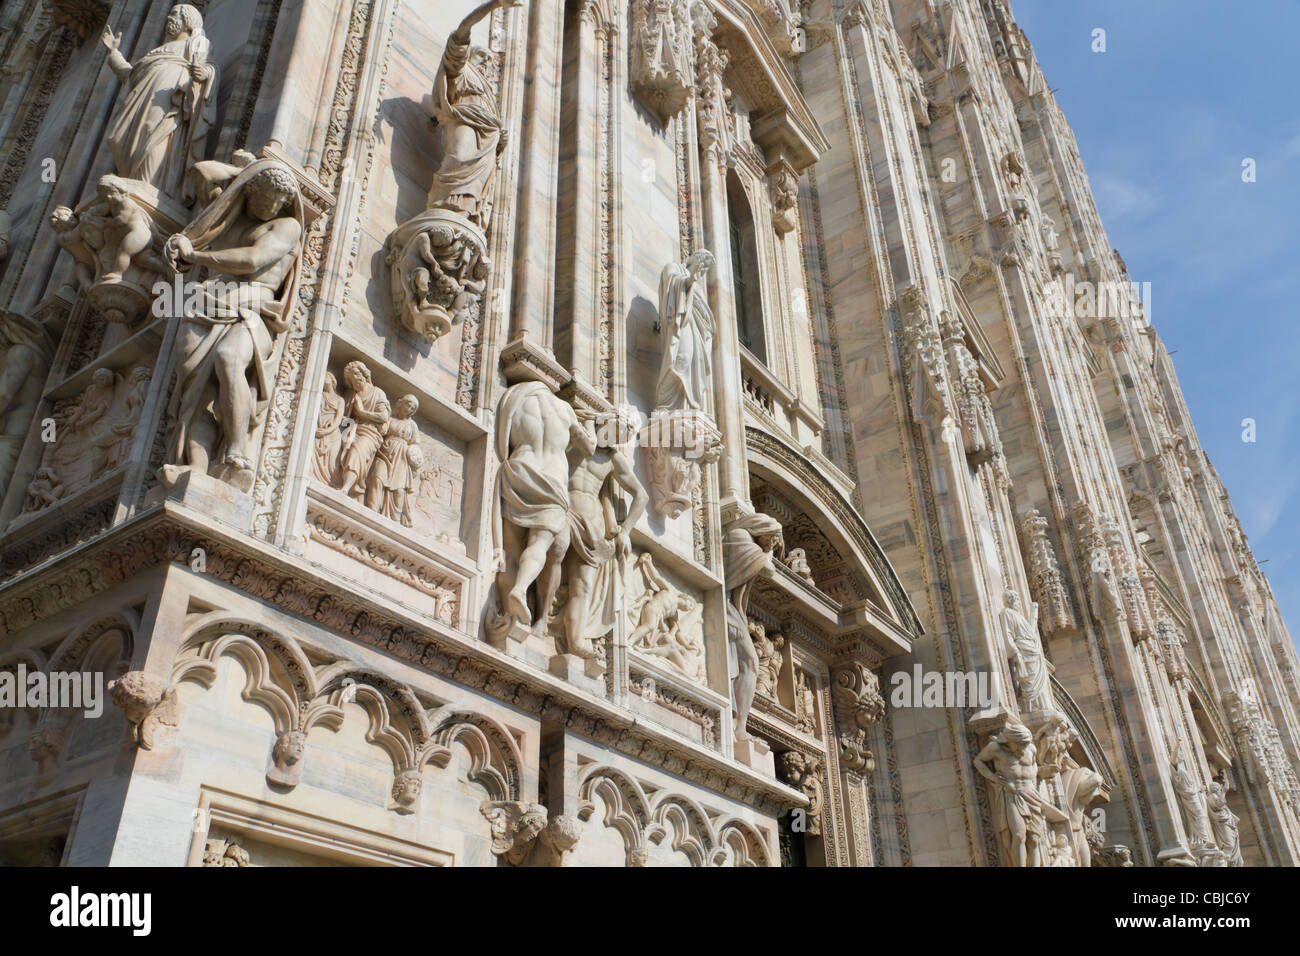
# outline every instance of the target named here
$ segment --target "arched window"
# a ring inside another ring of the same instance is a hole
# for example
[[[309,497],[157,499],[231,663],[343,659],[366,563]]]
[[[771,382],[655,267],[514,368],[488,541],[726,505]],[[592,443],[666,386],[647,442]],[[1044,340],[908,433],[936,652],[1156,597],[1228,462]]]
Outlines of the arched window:
[[[766,362],[765,342],[756,230],[751,207],[743,187],[733,171],[727,177],[728,210],[735,305],[739,338],[742,345],[761,361]]]

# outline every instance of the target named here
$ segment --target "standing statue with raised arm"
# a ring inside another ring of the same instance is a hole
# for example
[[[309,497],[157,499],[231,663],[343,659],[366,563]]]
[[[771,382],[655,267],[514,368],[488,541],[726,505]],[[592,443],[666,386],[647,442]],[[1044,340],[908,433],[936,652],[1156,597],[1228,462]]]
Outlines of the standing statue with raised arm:
[[[190,4],[177,4],[167,16],[165,42],[132,64],[120,52],[121,36],[106,28],[101,40],[109,51],[109,65],[127,89],[107,128],[107,138],[119,175],[147,183],[174,195],[185,180],[186,172],[202,158],[203,142],[216,120],[217,67],[209,60],[210,46],[198,8]],[[193,199],[191,193],[177,199]]]

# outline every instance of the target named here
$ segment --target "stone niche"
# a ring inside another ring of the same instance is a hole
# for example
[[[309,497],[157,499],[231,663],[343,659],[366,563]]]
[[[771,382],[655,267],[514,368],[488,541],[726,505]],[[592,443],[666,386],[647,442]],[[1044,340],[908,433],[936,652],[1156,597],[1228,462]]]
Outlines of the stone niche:
[[[307,555],[346,577],[421,608],[442,623],[464,631],[468,626],[471,581],[477,572],[473,550],[478,539],[485,432],[479,424],[443,401],[415,387],[388,364],[336,341],[321,387],[313,396],[315,436],[309,460],[305,534]]]
[[[715,583],[703,579],[701,571],[662,548],[642,550],[638,546],[623,578],[622,623],[626,639],[629,706],[633,711],[712,749],[721,749],[724,713],[729,701],[726,689],[729,679],[723,638],[708,636],[722,634],[720,595]],[[647,540],[638,535],[633,539],[643,547]]]

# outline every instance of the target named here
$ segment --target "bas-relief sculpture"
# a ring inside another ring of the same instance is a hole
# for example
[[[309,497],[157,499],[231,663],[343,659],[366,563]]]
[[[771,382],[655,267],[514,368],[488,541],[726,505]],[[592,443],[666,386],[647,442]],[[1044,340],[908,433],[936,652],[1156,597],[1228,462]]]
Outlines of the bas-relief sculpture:
[[[435,342],[480,305],[492,266],[488,256],[487,236],[495,204],[500,158],[508,146],[508,130],[500,112],[490,52],[471,43],[472,28],[496,11],[520,6],[523,0],[492,0],[475,8],[448,38],[433,88],[434,120],[441,132],[442,162],[434,174],[426,211],[399,226],[387,239],[392,299],[400,323],[429,342]]]
[[[695,612],[701,608],[697,600],[673,587],[656,567],[650,553],[646,552],[638,556],[635,564],[643,577],[645,589],[640,597],[633,602],[630,614],[636,625],[628,637],[628,644],[632,649],[671,665],[690,679],[701,682],[705,679],[705,662],[701,620]]]
[[[54,440],[46,445],[36,472],[28,486],[24,513],[39,511],[56,503],[80,487],[110,472],[126,461],[139,423],[152,373],[151,366],[138,366],[123,377],[106,368],[97,368],[84,391],[69,403],[56,407],[54,415]]]
[[[22,448],[39,407],[55,347],[46,328],[38,322],[18,312],[0,312],[0,488],[8,488],[14,474]]]
[[[200,196],[216,196],[194,221],[167,241],[166,253],[172,268],[199,283],[204,293],[197,309],[186,309],[179,336],[180,360],[169,416],[173,429],[168,455],[168,481],[173,484],[179,471],[189,468],[227,481],[241,491],[250,491],[255,474],[251,437],[264,418],[274,376],[273,357],[276,337],[288,329],[296,292],[305,224],[303,206],[294,174],[285,164],[265,158],[240,166],[218,162],[203,162],[194,168]]]

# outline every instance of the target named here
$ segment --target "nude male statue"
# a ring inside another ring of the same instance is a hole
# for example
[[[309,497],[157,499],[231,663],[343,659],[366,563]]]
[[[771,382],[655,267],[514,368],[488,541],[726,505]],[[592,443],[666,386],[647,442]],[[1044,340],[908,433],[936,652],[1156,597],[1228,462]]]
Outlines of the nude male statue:
[[[498,597],[502,613],[526,626],[533,623],[544,629],[560,582],[563,559],[570,545],[569,449],[585,459],[596,452],[596,439],[580,421],[574,409],[539,382],[526,382],[508,388],[498,407],[496,423],[496,449],[500,462],[494,518],[494,537],[502,564],[497,580]],[[535,582],[538,586],[536,608],[530,611],[526,595]]]
[[[996,821],[1014,865],[1020,867],[1049,866],[1051,859],[1047,821],[1058,823],[1068,822],[1068,817],[1040,795],[1037,787],[1038,767],[1031,732],[1021,724],[1012,723],[993,737],[974,761],[976,770],[992,784]]]
[[[634,472],[628,446],[635,441],[641,417],[635,408],[625,405],[608,415],[590,416],[596,425],[597,447],[576,466],[569,480],[570,543],[566,564],[569,592],[564,611],[564,651],[587,659],[596,656],[592,641],[613,624],[612,614],[600,615],[601,609],[607,607],[614,571],[611,558],[625,559],[630,553],[629,533],[646,510],[649,495]],[[619,522],[614,511],[619,487],[634,497],[624,520]]]

